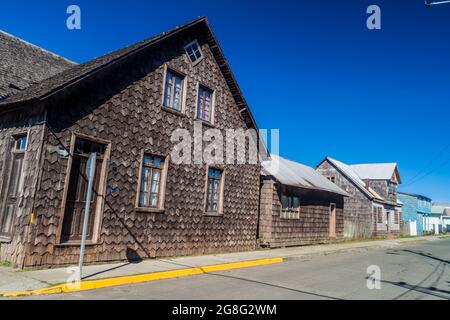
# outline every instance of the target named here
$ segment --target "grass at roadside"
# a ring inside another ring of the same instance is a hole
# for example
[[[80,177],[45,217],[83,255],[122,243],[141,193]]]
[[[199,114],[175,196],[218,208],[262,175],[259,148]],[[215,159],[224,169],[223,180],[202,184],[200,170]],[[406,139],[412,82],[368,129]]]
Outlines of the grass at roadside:
[[[10,267],[11,265],[9,262],[5,261],[0,261],[0,267]]]

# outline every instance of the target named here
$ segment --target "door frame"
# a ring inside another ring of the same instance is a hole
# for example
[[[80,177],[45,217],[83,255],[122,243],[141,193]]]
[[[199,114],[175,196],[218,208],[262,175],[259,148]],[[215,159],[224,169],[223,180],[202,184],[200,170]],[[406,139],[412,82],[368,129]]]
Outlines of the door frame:
[[[7,140],[7,144],[6,145],[8,149],[4,156],[2,160],[4,163],[3,168],[5,169],[2,173],[3,178],[6,178],[4,182],[0,183],[0,229],[2,226],[2,220],[6,210],[9,190],[11,180],[12,176],[13,160],[16,154],[23,154],[23,161],[20,174],[19,180],[24,179],[23,175],[25,170],[26,158],[30,144],[29,139],[31,130],[29,129],[24,131],[20,131],[16,133],[11,134]],[[5,242],[7,243],[11,241],[15,231],[14,225],[16,221],[16,215],[17,211],[15,211],[12,218],[11,223],[11,232],[2,234],[0,232],[0,243]],[[14,148],[16,138],[23,135],[27,136],[26,137],[26,145],[24,150],[19,152],[15,151]],[[23,194],[23,187],[22,190],[18,190],[19,193]],[[16,200],[16,205],[20,201]],[[21,194],[17,196],[20,198]]]
[[[99,181],[98,193],[95,211],[90,213],[95,215],[92,240],[86,240],[86,245],[92,245],[97,244],[103,218],[104,206],[107,184],[107,170],[109,167],[111,148],[111,141],[86,135],[78,132],[72,132],[71,135],[69,157],[67,164],[62,201],[60,211],[60,220],[58,225],[56,241],[57,240],[56,245],[63,246],[80,245],[81,241],[74,241],[62,242],[62,233],[64,220],[65,216],[67,196],[69,187],[72,164],[76,140],[77,138],[93,142],[94,143],[103,144],[105,147]]]
[[[332,238],[336,238],[337,234],[336,229],[337,208],[336,203],[330,203],[329,210],[329,237]],[[331,220],[333,213],[333,211],[334,211],[334,235],[332,235],[332,229]],[[332,208],[334,205],[334,210]]]

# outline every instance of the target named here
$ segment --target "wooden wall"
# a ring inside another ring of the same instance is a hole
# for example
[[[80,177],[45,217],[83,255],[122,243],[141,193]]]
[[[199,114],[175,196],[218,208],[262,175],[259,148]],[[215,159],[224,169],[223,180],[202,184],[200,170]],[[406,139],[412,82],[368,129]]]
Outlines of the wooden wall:
[[[44,127],[45,113],[39,108],[31,110],[20,109],[15,112],[0,115],[0,210],[4,210],[4,204],[8,178],[11,164],[11,150],[14,135],[23,134],[28,134],[28,141],[27,150],[25,154],[22,170],[23,180],[23,189],[19,191],[19,196],[17,200],[17,208],[13,223],[12,233],[10,237],[0,239],[0,261],[7,261],[12,263],[13,265],[21,267],[30,240],[29,233],[32,226],[30,226],[30,214],[33,208],[33,204],[39,171],[39,164],[43,138],[44,136]]]
[[[341,188],[351,195],[351,196],[344,199],[344,236],[347,238],[370,238],[373,234],[372,201],[364,194],[348,179],[343,175],[332,165],[328,161],[324,161],[317,169],[317,171],[326,177],[335,176],[335,183]]]
[[[42,181],[36,201],[38,219],[32,231],[29,249],[25,257],[25,267],[76,264],[79,252],[78,245],[59,245],[58,230],[61,223],[61,207],[68,160],[57,154],[60,147],[69,148],[71,137],[74,132],[110,141],[111,152],[107,170],[107,189],[116,190],[105,196],[105,206],[100,220],[98,241],[87,247],[85,262],[90,263],[124,260],[132,256],[136,258],[146,258],[200,254],[248,250],[256,247],[260,165],[225,165],[224,216],[206,216],[204,212],[205,182],[207,170],[205,165],[169,165],[165,201],[165,211],[161,213],[144,213],[135,210],[135,204],[142,151],[146,150],[155,154],[168,155],[172,149],[171,134],[176,128],[185,128],[192,132],[194,122],[197,84],[201,83],[215,90],[216,96],[215,127],[223,132],[228,128],[247,128],[233,97],[202,34],[184,34],[178,38],[174,38],[163,45],[146,50],[105,72],[100,73],[64,95],[55,96],[48,104],[49,116]],[[181,115],[166,111],[161,108],[164,63],[185,74],[188,82],[186,113]],[[201,43],[206,58],[194,67],[184,54],[183,46],[196,38]]]
[[[271,247],[279,247],[326,243],[340,241],[343,237],[344,226],[343,209],[343,196],[315,190],[311,190],[296,188],[289,189],[289,193],[300,196],[300,219],[285,219],[281,218],[281,209],[280,194],[282,186],[278,183],[271,179],[263,179],[261,186],[260,211],[259,240],[260,245]],[[336,238],[330,238],[329,234],[330,226],[329,222],[330,214],[330,203],[336,203]]]

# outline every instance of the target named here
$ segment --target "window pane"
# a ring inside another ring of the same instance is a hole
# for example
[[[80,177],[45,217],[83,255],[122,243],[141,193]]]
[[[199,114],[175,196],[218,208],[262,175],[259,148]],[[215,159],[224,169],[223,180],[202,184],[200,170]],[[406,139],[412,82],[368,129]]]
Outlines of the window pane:
[[[175,90],[174,99],[173,108],[179,111],[181,111],[182,93],[182,79],[179,77],[175,77]]]
[[[139,207],[158,207],[159,200],[160,194],[160,189],[161,177],[163,162],[163,158],[156,156],[145,154],[144,157],[141,180],[139,200]]]
[[[172,73],[169,71],[167,71],[166,80],[165,90],[164,105],[170,107],[171,105],[171,100],[172,96],[171,95],[173,83]]]
[[[300,205],[300,201],[299,197],[294,197],[293,200],[293,208],[298,209]]]
[[[206,121],[210,121],[210,118],[212,106],[212,98],[213,92],[209,89],[206,88],[202,86],[199,86],[198,98],[197,117],[198,118]]]
[[[287,196],[283,194],[281,198],[282,208],[283,209],[288,209],[289,205],[288,201],[288,197]]]
[[[200,47],[197,41],[192,42],[192,43],[185,47],[185,50],[189,57],[192,63],[198,62],[197,61],[202,58],[202,52]]]

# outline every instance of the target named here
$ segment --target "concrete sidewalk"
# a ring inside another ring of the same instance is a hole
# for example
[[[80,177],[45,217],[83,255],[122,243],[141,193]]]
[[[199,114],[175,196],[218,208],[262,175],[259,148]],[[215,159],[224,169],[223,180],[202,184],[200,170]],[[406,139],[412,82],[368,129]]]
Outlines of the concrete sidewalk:
[[[91,280],[111,278],[190,268],[241,262],[253,260],[276,258],[284,258],[284,260],[305,259],[311,256],[359,250],[367,250],[371,248],[378,248],[395,247],[403,244],[414,243],[420,241],[435,241],[440,239],[434,235],[429,237],[422,237],[388,240],[377,240],[362,242],[355,242],[339,244],[321,245],[250,251],[246,252],[233,253],[165,259],[146,260],[138,263],[119,263],[87,266],[83,268],[83,280]],[[23,291],[39,289],[67,282],[69,276],[68,269],[64,268],[29,271],[14,270],[6,267],[0,267],[0,293],[15,291]]]

